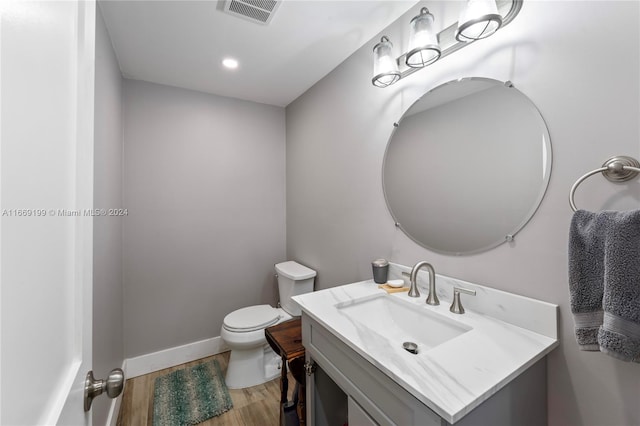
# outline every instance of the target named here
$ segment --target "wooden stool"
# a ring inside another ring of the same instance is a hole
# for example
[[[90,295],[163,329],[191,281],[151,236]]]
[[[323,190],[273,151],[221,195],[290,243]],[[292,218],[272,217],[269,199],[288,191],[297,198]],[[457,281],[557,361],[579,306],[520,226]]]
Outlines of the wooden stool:
[[[301,326],[301,319],[293,319],[265,329],[265,336],[267,341],[271,347],[282,359],[281,382],[281,405],[287,402],[288,385],[287,370],[287,362],[289,362],[289,366],[294,379],[299,383],[298,404],[298,416],[301,426],[305,424],[306,415],[305,392],[305,380],[304,367],[305,349],[302,345]],[[282,407],[280,410],[280,422],[282,425]]]

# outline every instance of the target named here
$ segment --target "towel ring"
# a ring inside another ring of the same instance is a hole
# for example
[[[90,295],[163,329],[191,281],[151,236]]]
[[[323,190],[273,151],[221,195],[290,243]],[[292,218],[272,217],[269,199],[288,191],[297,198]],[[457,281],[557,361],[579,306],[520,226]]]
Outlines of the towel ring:
[[[620,183],[628,181],[636,177],[640,172],[640,162],[634,158],[626,156],[616,156],[607,160],[602,167],[587,173],[578,179],[571,188],[569,196],[569,200],[571,207],[574,212],[578,210],[575,204],[574,199],[575,192],[577,188],[584,180],[593,175],[601,172],[605,178],[612,182]]]

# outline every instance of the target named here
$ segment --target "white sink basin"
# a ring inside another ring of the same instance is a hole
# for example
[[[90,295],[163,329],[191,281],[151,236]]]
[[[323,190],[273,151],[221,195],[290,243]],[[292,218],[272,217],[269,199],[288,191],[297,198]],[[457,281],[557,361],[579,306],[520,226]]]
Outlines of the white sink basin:
[[[394,296],[380,294],[339,303],[335,305],[338,311],[360,326],[367,327],[377,334],[385,337],[393,344],[401,348],[404,342],[412,342],[418,345],[418,353],[428,350],[459,336],[473,328],[469,326],[430,311],[428,305],[417,305]]]

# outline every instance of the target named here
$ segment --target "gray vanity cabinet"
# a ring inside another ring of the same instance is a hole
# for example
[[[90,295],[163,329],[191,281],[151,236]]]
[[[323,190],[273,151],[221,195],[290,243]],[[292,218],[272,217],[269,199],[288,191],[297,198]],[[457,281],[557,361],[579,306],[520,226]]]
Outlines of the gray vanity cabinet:
[[[320,324],[303,312],[302,319],[302,336],[308,362],[315,366],[315,371],[307,377],[307,426],[341,426],[346,424],[350,426],[393,425],[445,426],[450,424],[344,343]],[[546,424],[546,358],[543,358],[457,422],[455,426],[506,426],[521,425],[538,426]]]

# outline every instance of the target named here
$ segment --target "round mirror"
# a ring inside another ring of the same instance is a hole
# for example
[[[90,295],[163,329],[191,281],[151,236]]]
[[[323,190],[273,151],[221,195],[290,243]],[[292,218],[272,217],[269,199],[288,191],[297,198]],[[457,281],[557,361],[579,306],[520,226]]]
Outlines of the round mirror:
[[[543,197],[550,178],[552,156],[549,133],[542,117],[533,103],[510,83],[484,78],[469,78],[446,83],[432,90],[419,99],[406,111],[391,137],[386,150],[383,166],[383,188],[388,207],[398,226],[412,239],[426,248],[441,253],[461,255],[485,251],[511,239],[532,217]]]

